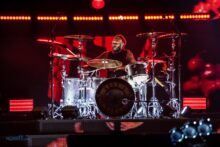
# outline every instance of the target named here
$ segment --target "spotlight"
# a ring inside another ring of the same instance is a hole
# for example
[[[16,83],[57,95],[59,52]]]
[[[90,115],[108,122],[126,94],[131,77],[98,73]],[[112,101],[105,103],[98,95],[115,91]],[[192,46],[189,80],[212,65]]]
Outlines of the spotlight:
[[[189,139],[187,138],[192,139],[193,139],[197,137],[198,133],[197,132],[197,128],[196,130],[197,126],[196,128],[197,122],[195,121],[191,122],[189,122],[185,123],[181,129],[185,137],[185,139]]]
[[[184,135],[181,129],[174,128],[170,130],[170,134],[171,142],[175,144],[179,142],[182,142],[184,138]]]
[[[74,119],[79,117],[79,109],[75,106],[64,106],[61,110],[61,112],[64,120],[65,119]]]
[[[206,118],[208,119],[201,119],[199,122],[197,129],[199,136],[207,136],[211,134],[213,129],[212,125],[210,121],[210,118]]]
[[[105,1],[103,0],[92,0],[92,7],[96,9],[102,9],[105,5]]]
[[[181,116],[185,117],[189,117],[191,114],[192,109],[188,106],[186,106],[182,109],[181,114]]]

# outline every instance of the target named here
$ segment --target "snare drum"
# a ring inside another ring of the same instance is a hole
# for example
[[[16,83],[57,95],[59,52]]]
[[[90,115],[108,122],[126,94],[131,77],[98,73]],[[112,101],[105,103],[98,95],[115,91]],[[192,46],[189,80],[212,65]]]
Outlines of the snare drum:
[[[137,62],[133,64],[130,64],[126,65],[125,69],[127,73],[131,80],[135,81],[133,82],[139,85],[142,83],[144,83],[148,81],[149,80],[149,76],[146,71],[147,65],[149,65],[145,62]]]

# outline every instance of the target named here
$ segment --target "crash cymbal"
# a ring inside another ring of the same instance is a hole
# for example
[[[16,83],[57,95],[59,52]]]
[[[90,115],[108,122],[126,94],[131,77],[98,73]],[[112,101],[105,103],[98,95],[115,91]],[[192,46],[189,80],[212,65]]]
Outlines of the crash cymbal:
[[[154,37],[157,37],[161,35],[166,34],[166,32],[148,32],[146,33],[140,33],[135,36],[138,37],[152,37],[150,38]]]
[[[155,58],[154,61],[155,64],[161,63],[165,63],[165,61],[160,59]],[[152,63],[153,63],[153,59],[147,59],[147,62]]]
[[[65,60],[78,60],[80,59],[76,56],[68,54],[67,54],[53,53],[52,56],[56,58],[59,58]]]
[[[108,59],[94,59],[87,62],[87,64],[91,67],[97,68],[100,69],[110,69],[117,68],[121,66],[122,66],[122,62],[116,60]]]
[[[169,33],[165,34],[162,34],[157,37],[160,38],[177,38],[181,36],[185,36],[188,34],[186,33],[180,33],[182,34],[176,33]]]
[[[68,35],[63,37],[66,39],[70,39],[77,40],[93,40],[94,38],[94,37],[86,35]]]
[[[54,40],[48,39],[44,39],[40,38],[36,40],[38,41],[38,42],[51,45],[51,44],[56,45],[62,46],[65,47],[67,46],[62,43]]]

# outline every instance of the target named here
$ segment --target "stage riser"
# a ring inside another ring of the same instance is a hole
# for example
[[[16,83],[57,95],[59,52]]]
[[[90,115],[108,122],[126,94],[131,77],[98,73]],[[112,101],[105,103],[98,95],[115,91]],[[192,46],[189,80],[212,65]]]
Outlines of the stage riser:
[[[113,133],[116,131],[119,131],[119,126],[126,125],[125,131],[121,131],[125,134],[134,134],[163,133],[167,133],[171,129],[175,127],[181,127],[185,123],[189,121],[194,121],[197,119],[150,119],[148,120],[50,120],[16,121],[0,121],[0,135],[19,135],[23,134],[24,135],[47,134],[95,134],[93,135],[99,134],[108,135]],[[220,126],[220,120],[218,119],[214,120],[213,118],[212,122],[215,132]],[[109,127],[108,123],[109,124],[115,124],[116,127]],[[111,130],[116,129],[115,131]]]

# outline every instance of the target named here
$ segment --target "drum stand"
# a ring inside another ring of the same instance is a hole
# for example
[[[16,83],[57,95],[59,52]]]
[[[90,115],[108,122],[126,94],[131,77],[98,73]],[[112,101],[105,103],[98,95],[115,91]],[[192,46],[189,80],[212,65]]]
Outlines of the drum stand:
[[[54,106],[54,110],[55,109],[53,113],[53,118],[58,119],[62,119],[63,117],[61,111],[64,106],[64,97],[63,93],[65,88],[64,83],[65,80],[67,76],[65,62],[67,60],[62,60],[62,64],[61,77],[62,94],[60,101],[60,106]],[[51,107],[51,105],[48,106]]]
[[[156,36],[154,35],[153,34],[151,38],[152,40],[152,66],[151,64],[152,72],[152,82],[151,80],[152,88],[152,96],[149,102],[148,107],[149,117],[155,118],[159,118],[161,114],[161,113],[163,110],[158,100],[155,95],[155,89],[157,82],[156,84],[155,77],[155,70],[154,66],[155,66],[154,58],[156,55],[156,50],[155,52],[156,46]]]
[[[96,117],[97,108],[95,104],[94,104],[90,101],[87,98],[92,95],[89,95],[89,93],[87,93],[87,90],[91,90],[93,89],[89,89],[90,88],[92,88],[88,85],[88,81],[87,76],[88,78],[89,74],[90,73],[83,71],[82,64],[82,54],[83,40],[79,39],[79,44],[78,49],[80,52],[80,58],[79,56],[80,62],[78,67],[80,78],[80,87],[83,88],[79,90],[79,96],[80,102],[78,104],[79,111],[82,118],[95,119]],[[87,86],[90,87],[88,88],[87,89]],[[88,98],[91,99],[91,98],[92,97]]]
[[[174,111],[175,111],[172,115],[172,117],[176,118],[180,117],[180,101],[176,97],[175,86],[176,88],[175,79],[175,60],[174,60],[176,55],[175,46],[176,48],[175,37],[179,37],[177,36],[172,36],[172,45],[171,43],[172,53],[171,51],[172,56],[168,58],[170,59],[167,61],[169,62],[169,66],[168,70],[170,73],[169,78],[167,82],[169,84],[170,98],[168,104],[167,102],[167,106],[168,106]]]
[[[132,113],[134,113],[133,119],[134,118],[147,118],[148,116],[148,112],[147,97],[147,83],[141,83],[141,86],[140,84],[138,88],[137,88],[139,92],[138,95],[139,100],[138,101],[134,103],[134,107],[132,109]]]

